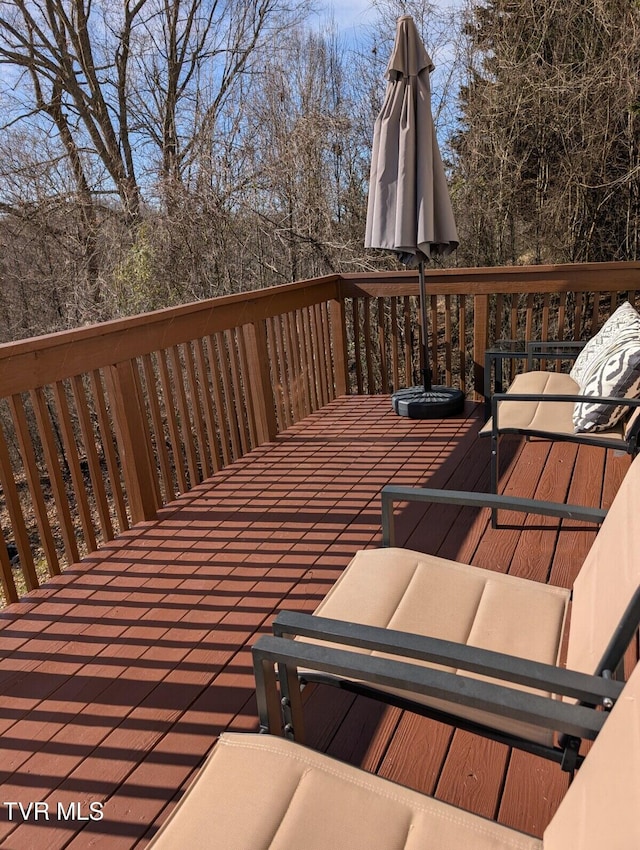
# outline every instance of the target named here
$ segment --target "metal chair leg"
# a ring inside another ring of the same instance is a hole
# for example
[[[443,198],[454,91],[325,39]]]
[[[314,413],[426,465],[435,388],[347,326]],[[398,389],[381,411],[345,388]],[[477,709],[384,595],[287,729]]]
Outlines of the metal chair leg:
[[[491,436],[490,480],[490,493],[497,495],[498,491],[499,471],[499,436],[494,429]],[[491,513],[491,525],[494,529],[498,527],[498,508],[492,508]]]

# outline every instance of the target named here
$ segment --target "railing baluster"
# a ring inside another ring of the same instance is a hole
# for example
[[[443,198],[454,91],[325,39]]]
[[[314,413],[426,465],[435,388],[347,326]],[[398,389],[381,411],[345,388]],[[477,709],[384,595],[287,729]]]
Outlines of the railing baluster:
[[[312,307],[306,307],[302,309],[302,314],[309,381],[310,398],[312,410],[317,410],[321,405],[317,384],[319,379],[319,367],[316,361],[312,321],[313,311]]]
[[[594,293],[593,294],[590,329],[589,333],[591,337],[598,332],[600,326],[599,317],[600,297],[600,293]]]
[[[164,402],[165,415],[167,423],[174,466],[179,492],[187,492],[187,482],[184,465],[180,434],[176,414],[176,408],[167,358],[166,350],[160,350],[158,354],[158,366]]]
[[[460,295],[458,301],[458,340],[459,362],[459,381],[458,385],[461,390],[466,391],[466,374],[467,370],[466,345],[466,299],[465,295]]]
[[[36,573],[30,542],[17,487],[15,481],[9,453],[3,430],[0,426],[0,482],[13,533],[14,543],[17,549],[20,566],[28,591],[37,588],[39,583]],[[2,583],[7,600],[13,602],[17,600],[18,596],[7,552],[5,541],[0,541],[3,557],[0,562],[2,569]],[[54,569],[50,563],[50,572],[59,572],[56,560]]]
[[[371,326],[371,298],[366,297],[362,299],[363,307],[363,330],[365,353],[365,358],[367,381],[367,394],[376,393],[373,367]]]
[[[492,338],[494,342],[503,338],[503,329],[502,331],[503,321],[504,297],[502,293],[498,293],[496,296],[495,305],[495,327],[494,334]]]
[[[354,297],[352,300],[353,324],[354,351],[357,388],[357,394],[363,394],[363,372],[361,354],[360,337],[359,308],[358,306],[360,299]]]
[[[439,351],[438,340],[439,321],[438,310],[438,300],[436,295],[432,294],[429,299],[430,303],[429,336],[426,341],[426,345],[431,349],[430,355],[432,375],[434,384],[441,384],[440,375]]]
[[[40,474],[37,464],[32,435],[27,422],[22,396],[14,393],[8,400],[15,429],[16,436],[34,508],[34,513],[49,571],[51,575],[60,573],[60,567],[54,539],[40,480]],[[81,479],[79,462],[76,451],[70,450],[69,463],[74,465],[76,478]],[[27,551],[20,559],[22,564],[23,558],[29,570],[29,561],[33,566],[33,556],[30,545]],[[85,518],[88,528],[91,529],[91,519],[88,514]],[[95,537],[90,537],[94,542],[95,549]]]
[[[79,552],[67,494],[65,488],[53,432],[42,388],[34,388],[30,393],[33,405],[50,482],[60,520],[60,526],[68,562],[73,563],[79,559]]]
[[[227,419],[232,450],[232,458],[236,459],[242,456],[243,452],[241,448],[241,427],[240,422],[242,407],[238,408],[232,388],[232,380],[229,362],[233,355],[232,351],[227,351],[228,341],[228,334],[218,333],[216,337],[217,348],[219,356],[224,397],[224,403],[222,410]]]
[[[193,351],[190,343],[183,343],[182,349],[186,371],[186,386],[190,402],[191,417],[194,424],[201,470],[200,479],[209,477],[212,471],[205,432],[205,426],[201,400],[201,394],[198,387]]]
[[[518,339],[518,313],[520,293],[511,293],[510,318],[510,337],[513,341]]]
[[[6,441],[4,437],[4,432],[0,425],[0,481],[13,532],[14,543],[18,551],[18,559],[21,551],[31,553],[27,531],[24,525],[21,508]],[[4,530],[0,537],[0,579],[6,602],[17,602],[19,597],[7,548],[7,542]],[[31,564],[27,567],[29,573],[25,573],[25,567],[20,563],[28,590],[38,586],[38,579],[35,573],[32,555]],[[25,565],[27,560],[25,555]]]
[[[172,374],[174,391],[177,404],[179,419],[179,430],[181,437],[181,443],[185,452],[191,487],[199,483],[198,464],[193,436],[193,427],[184,384],[184,371],[181,360],[181,346],[171,346],[167,351]]]
[[[228,465],[232,460],[230,449],[232,439],[228,413],[230,409],[225,406],[223,396],[223,380],[218,360],[216,338],[210,334],[207,339],[207,354],[212,385],[212,389],[219,427],[220,435],[220,444],[224,465]]]
[[[129,524],[121,483],[120,471],[115,452],[111,426],[108,415],[103,387],[99,370],[91,370],[90,379],[93,395],[96,405],[99,426],[102,437],[102,445],[104,449],[112,496],[120,531],[128,530]],[[154,383],[153,392],[149,391],[149,400],[153,399],[157,403],[157,399]],[[165,495],[165,500],[168,501],[173,498],[173,489],[170,496]],[[166,450],[163,439],[162,447]]]
[[[286,363],[285,350],[283,337],[282,316],[272,318],[275,343],[275,350],[277,357],[277,371],[279,378],[279,385],[282,397],[282,411],[283,419],[282,428],[289,428],[293,422],[292,409],[292,403],[289,384],[286,378]]]
[[[574,313],[574,329],[573,340],[576,341],[580,340],[583,332],[582,318],[584,294],[585,293],[579,292],[575,294]]]
[[[245,442],[246,452],[258,445],[257,417],[255,392],[262,393],[261,379],[258,379],[254,385],[253,377],[250,372],[246,346],[246,326],[236,328],[235,334],[237,350],[237,366],[238,374],[237,389],[238,397],[242,399],[244,412],[242,419],[244,423]]]
[[[156,377],[151,357],[148,353],[142,357],[143,372],[146,384],[151,416],[151,422],[154,432],[155,453],[160,469],[164,490],[165,501],[174,500],[176,493],[167,448]]]
[[[200,384],[201,389],[204,418],[206,425],[206,443],[205,456],[210,457],[210,462],[213,472],[218,472],[222,466],[216,426],[216,421],[213,407],[203,339],[199,338],[194,342],[195,348],[195,364],[197,371],[196,381]]]
[[[268,317],[266,323],[268,352],[268,359],[273,389],[277,431],[280,432],[286,428],[286,421],[284,411],[284,401],[283,388],[280,370],[280,365],[281,361],[278,353],[275,326],[276,321],[274,317]]]
[[[2,585],[5,603],[8,604],[18,601],[19,595],[14,580],[12,566],[9,559],[6,541],[3,534],[0,534],[0,581]]]
[[[450,386],[452,382],[452,338],[451,305],[451,296],[447,294],[445,297],[445,385]]]
[[[321,407],[327,404],[330,398],[329,391],[329,384],[325,351],[321,304],[313,305],[311,316],[312,326],[312,336],[314,359],[318,371],[317,378],[317,386],[318,406]]]
[[[347,325],[344,298],[340,299],[332,299],[329,303],[331,332],[331,345],[326,348],[333,351],[333,371],[335,383],[335,396],[350,394],[350,388],[348,376],[347,347]]]
[[[79,513],[87,548],[91,551],[96,549],[97,545],[91,510],[80,465],[80,461],[65,388],[61,381],[55,383],[53,390],[59,425],[59,430],[62,439],[70,476],[76,499],[76,506]],[[17,421],[19,414],[17,409],[19,400],[15,398],[14,417]],[[20,410],[24,411],[20,405]]]
[[[391,345],[391,363],[393,386],[388,389],[395,391],[400,388],[400,363],[399,340],[397,298],[392,296],[390,300]]]
[[[546,342],[549,338],[550,301],[550,294],[545,292],[543,299],[541,339]]]
[[[300,338],[300,350],[302,354],[302,361],[305,391],[309,412],[312,413],[317,407],[313,357],[313,352],[311,344],[311,327],[309,323],[309,314],[305,306],[298,313],[298,323]]]
[[[404,339],[404,386],[409,387],[413,385],[413,346],[411,322],[411,306],[409,296],[403,297]]]
[[[275,439],[277,429],[275,415],[275,400],[270,377],[267,340],[265,323],[259,322],[245,326],[248,362],[246,367],[249,386],[248,393],[251,397],[253,413],[255,420],[255,441],[256,445]]]
[[[566,307],[567,295],[566,291],[560,292],[558,307],[558,317],[557,334],[556,336],[559,341],[564,340],[566,317]],[[560,365],[560,360],[556,362]]]
[[[534,297],[534,293],[528,293],[527,298],[525,318],[525,340],[531,340],[534,338],[533,333],[533,319]]]
[[[72,381],[72,388],[87,460],[88,467],[93,489],[94,497],[104,539],[109,540],[113,538],[113,528],[103,482],[99,459],[96,447],[96,442],[89,414],[83,382],[81,376],[73,376]]]
[[[304,408],[301,389],[300,364],[295,339],[294,331],[295,315],[290,312],[286,314],[284,327],[285,335],[285,360],[290,370],[290,388],[292,403],[293,418],[295,423],[304,417]]]
[[[300,377],[300,390],[303,418],[311,413],[312,409],[311,396],[309,382],[309,366],[307,358],[302,310],[296,310],[293,315],[292,328],[292,340],[297,359],[300,365],[299,375]]]
[[[377,297],[377,304],[378,347],[378,353],[380,364],[381,392],[385,393],[389,392],[389,375],[387,351],[387,340],[385,314],[385,299],[381,297]]]
[[[540,339],[546,342],[549,338],[549,309],[550,297],[549,293],[545,293],[543,299],[541,334]],[[544,371],[547,367],[547,362],[545,358],[540,361],[540,369]]]
[[[566,319],[566,305],[567,295],[566,290],[560,293],[558,305],[557,331],[555,336],[558,341],[562,341],[564,339]],[[555,359],[555,371],[562,371],[562,363],[560,359]]]

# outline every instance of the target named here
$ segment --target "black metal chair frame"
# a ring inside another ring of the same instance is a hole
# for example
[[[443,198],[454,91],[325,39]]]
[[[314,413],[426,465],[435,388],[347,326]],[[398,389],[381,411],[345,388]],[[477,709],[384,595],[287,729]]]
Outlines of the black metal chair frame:
[[[491,398],[491,408],[492,424],[491,432],[490,489],[493,494],[497,494],[499,478],[499,451],[500,437],[505,434],[514,434],[528,438],[534,437],[561,442],[569,442],[622,451],[634,457],[639,450],[640,424],[640,416],[625,437],[614,443],[605,436],[606,432],[578,432],[565,434],[530,428],[501,428],[499,422],[499,406],[503,403],[515,404],[528,402],[573,403],[584,402],[625,406],[632,410],[640,406],[640,399],[603,396],[587,396],[580,394],[557,395],[510,393],[495,393]],[[568,359],[577,357],[585,343],[534,342],[528,345],[528,364],[531,369],[534,359]],[[497,510],[492,510],[492,525],[497,528]]]
[[[594,740],[606,720],[606,711],[612,707],[622,690],[624,683],[602,676],[590,676],[556,667],[436,639],[291,612],[281,612],[274,623],[275,636],[263,636],[253,648],[254,670],[261,731],[284,735],[303,743],[304,733],[301,686],[308,682],[327,684],[433,718],[465,730],[555,761],[572,773],[583,759],[579,752],[581,740]],[[557,746],[546,746],[426,706],[383,690],[389,687],[428,696],[555,731],[558,735]],[[412,659],[450,665],[485,675],[550,691],[580,701],[572,703],[412,663]],[[374,650],[409,659],[404,661],[323,645],[323,641]],[[311,638],[316,644],[293,640],[294,636]]]

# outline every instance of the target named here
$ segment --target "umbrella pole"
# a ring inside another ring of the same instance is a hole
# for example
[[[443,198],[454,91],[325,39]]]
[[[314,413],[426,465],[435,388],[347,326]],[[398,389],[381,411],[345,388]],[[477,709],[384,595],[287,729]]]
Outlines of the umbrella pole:
[[[426,295],[426,289],[424,269],[424,261],[420,260],[418,268],[419,274],[419,288],[420,310],[422,337],[422,373],[425,393],[429,393],[432,388],[432,374],[429,359],[427,335],[427,318]]]
[[[419,274],[420,317],[422,340],[421,348],[423,385],[398,390],[392,394],[392,406],[396,413],[415,419],[437,419],[458,414],[463,411],[465,398],[463,390],[440,386],[433,387],[431,366],[429,358],[428,331],[424,262],[420,261],[418,266]]]

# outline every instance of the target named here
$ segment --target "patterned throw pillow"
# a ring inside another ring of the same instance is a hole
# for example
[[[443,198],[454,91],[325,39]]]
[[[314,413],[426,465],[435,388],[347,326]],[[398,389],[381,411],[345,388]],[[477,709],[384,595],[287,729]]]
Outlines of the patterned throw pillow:
[[[585,373],[594,359],[602,356],[603,350],[609,346],[617,337],[619,333],[625,329],[633,327],[640,330],[640,316],[630,303],[626,301],[611,315],[597,334],[588,341],[576,359],[569,375],[581,386],[583,383]]]
[[[581,394],[595,396],[636,398],[640,397],[640,316],[638,316],[637,325],[619,329],[616,336],[607,346],[601,347],[598,353],[588,364],[583,373],[580,385]],[[631,408],[622,405],[614,406],[597,403],[581,402],[574,405],[573,422],[576,431],[603,431],[613,427]]]

